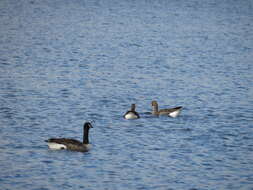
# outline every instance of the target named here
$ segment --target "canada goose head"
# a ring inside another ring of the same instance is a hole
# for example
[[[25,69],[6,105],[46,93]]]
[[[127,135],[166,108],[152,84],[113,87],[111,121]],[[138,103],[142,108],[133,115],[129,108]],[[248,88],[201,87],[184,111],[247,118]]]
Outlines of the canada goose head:
[[[84,128],[91,129],[89,128],[93,128],[92,124],[89,122],[85,122],[84,124]]]
[[[94,127],[92,125],[90,122],[86,122],[84,123],[83,132],[83,144],[89,144],[89,134],[88,136],[89,132],[89,129]]]

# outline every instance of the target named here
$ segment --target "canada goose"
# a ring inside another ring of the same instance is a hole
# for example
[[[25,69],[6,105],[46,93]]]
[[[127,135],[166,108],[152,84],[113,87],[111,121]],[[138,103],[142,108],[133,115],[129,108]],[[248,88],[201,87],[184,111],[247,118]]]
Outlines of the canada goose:
[[[157,101],[152,101],[152,114],[157,116],[162,115],[167,115],[171,117],[177,117],[181,111],[182,107],[180,107],[182,106],[168,109],[162,109],[158,110],[158,105]]]
[[[88,135],[89,133],[89,129],[93,127],[90,122],[85,122],[83,128],[83,142],[77,141],[79,140],[64,138],[51,138],[45,141],[46,142],[48,143],[48,147],[51,149],[57,150],[61,149],[65,149],[75,151],[84,152],[88,151],[90,147]]]
[[[140,118],[139,114],[135,111],[135,104],[132,104],[131,106],[131,110],[127,111],[124,115],[124,118],[127,119],[136,119]]]

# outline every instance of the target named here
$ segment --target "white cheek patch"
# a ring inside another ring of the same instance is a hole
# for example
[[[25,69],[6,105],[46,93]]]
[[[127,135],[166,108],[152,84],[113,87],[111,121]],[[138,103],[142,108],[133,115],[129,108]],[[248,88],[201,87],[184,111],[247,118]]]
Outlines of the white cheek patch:
[[[48,147],[53,150],[67,149],[67,147],[65,145],[56,143],[48,143]]]
[[[170,117],[174,117],[173,118],[178,116],[180,112],[180,110],[178,110],[173,112],[172,111],[169,115]]]

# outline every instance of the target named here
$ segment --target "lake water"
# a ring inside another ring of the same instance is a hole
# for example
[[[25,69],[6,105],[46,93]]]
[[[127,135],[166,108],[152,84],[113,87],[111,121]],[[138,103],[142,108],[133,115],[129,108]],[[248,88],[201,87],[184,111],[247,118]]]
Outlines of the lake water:
[[[66,190],[123,190],[127,189],[144,190],[182,190],[253,189],[253,15],[253,1],[249,0],[240,1],[232,0],[191,0],[187,1],[177,0],[126,0],[90,1],[44,0],[0,0],[0,7],[0,190],[53,190],[57,189]],[[83,122],[92,120],[96,122],[90,132],[91,151],[84,153],[48,150],[45,140],[51,137],[69,137],[81,140]],[[180,116],[176,118],[162,117],[156,118],[149,115],[152,100],[157,100],[161,108],[184,106]],[[133,102],[142,119],[129,121],[122,118]]]

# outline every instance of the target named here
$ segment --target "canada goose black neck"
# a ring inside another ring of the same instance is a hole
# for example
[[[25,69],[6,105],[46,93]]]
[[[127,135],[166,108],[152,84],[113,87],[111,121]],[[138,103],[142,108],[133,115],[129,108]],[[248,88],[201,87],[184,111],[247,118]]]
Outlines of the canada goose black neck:
[[[83,127],[83,144],[89,144],[89,129],[93,127],[92,126],[90,122],[86,122]]]
[[[131,107],[131,111],[134,112],[135,112],[135,108],[136,108],[135,104],[132,104]]]

